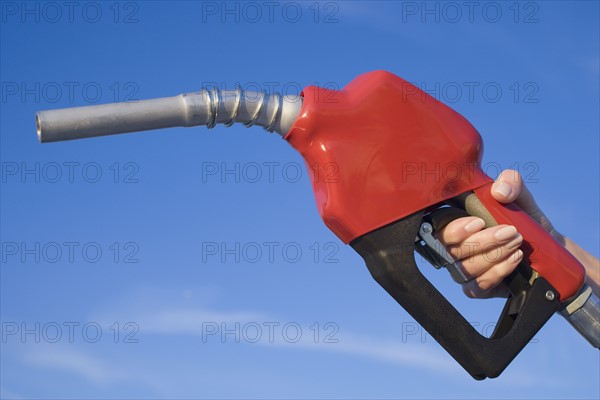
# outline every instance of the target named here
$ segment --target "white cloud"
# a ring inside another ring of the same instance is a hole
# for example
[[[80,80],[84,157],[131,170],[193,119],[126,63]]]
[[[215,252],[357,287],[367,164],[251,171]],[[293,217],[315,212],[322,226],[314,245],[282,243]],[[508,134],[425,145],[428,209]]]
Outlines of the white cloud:
[[[424,343],[405,343],[362,336],[344,330],[335,337],[336,341],[315,340],[314,333],[310,328],[313,323],[286,320],[255,311],[226,311],[172,304],[168,307],[162,307],[154,302],[130,308],[124,315],[121,310],[102,313],[111,317],[93,318],[94,321],[113,321],[117,319],[134,321],[139,325],[140,334],[171,335],[189,335],[201,337],[203,341],[233,340],[231,334],[223,340],[221,336],[225,329],[236,330],[236,324],[241,337],[240,342],[254,345],[271,346],[292,350],[300,348],[315,351],[333,352],[352,356],[363,357],[382,362],[414,367],[420,367],[437,372],[461,373],[452,360],[440,349],[436,350]],[[301,336],[296,340],[296,329],[292,325],[288,336],[281,333],[286,324],[293,324],[300,328]],[[259,340],[244,340],[245,336],[253,338],[258,336],[256,329],[260,329]],[[269,334],[269,327],[276,323],[274,334]],[[207,325],[218,331],[208,335]],[[290,335],[292,340],[286,339]]]
[[[165,309],[127,317],[139,325],[141,330],[145,333],[172,334],[182,334],[201,335],[203,328],[204,322],[215,322],[229,324],[238,322],[242,324],[254,321],[267,320],[264,315],[257,313],[243,311],[230,313],[226,313],[208,310],[183,308],[179,309]]]
[[[24,354],[23,361],[27,364],[38,367],[43,367],[62,370],[79,376],[95,384],[108,384],[131,379],[131,376],[124,370],[118,368],[113,364],[107,364],[101,361],[96,358],[79,351],[74,351],[63,346],[59,347],[53,346],[34,346]]]

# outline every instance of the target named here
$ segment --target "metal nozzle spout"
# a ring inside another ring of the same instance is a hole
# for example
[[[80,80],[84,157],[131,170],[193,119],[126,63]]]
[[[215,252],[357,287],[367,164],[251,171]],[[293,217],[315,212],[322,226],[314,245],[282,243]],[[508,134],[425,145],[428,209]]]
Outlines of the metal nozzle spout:
[[[271,95],[258,92],[246,92],[238,88],[237,90],[203,90],[194,93],[182,94],[177,96],[130,102],[88,106],[38,112],[36,116],[37,135],[40,142],[50,142],[157,129],[182,126],[186,127],[206,124],[210,129],[219,122],[228,126],[236,122],[241,122],[249,126],[256,124],[283,136],[287,133],[299,114],[303,99],[297,96],[282,96],[276,93]]]
[[[600,299],[594,294],[589,286],[585,286],[579,295],[564,308],[561,313],[574,328],[595,348],[600,348]]]

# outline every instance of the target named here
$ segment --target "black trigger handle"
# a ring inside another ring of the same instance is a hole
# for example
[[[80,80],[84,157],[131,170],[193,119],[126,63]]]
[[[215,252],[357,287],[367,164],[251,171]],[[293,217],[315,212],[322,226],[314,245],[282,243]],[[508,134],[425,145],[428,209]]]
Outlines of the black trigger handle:
[[[414,240],[422,222],[423,212],[419,211],[402,219],[368,233],[349,243],[364,259],[372,276],[432,337],[476,379],[481,379],[497,377],[526,345],[546,322],[560,307],[557,297],[550,299],[546,297],[546,292],[554,289],[544,278],[538,277],[525,293],[523,304],[517,315],[508,315],[509,300],[495,331],[490,338],[483,337],[419,271],[414,258]]]

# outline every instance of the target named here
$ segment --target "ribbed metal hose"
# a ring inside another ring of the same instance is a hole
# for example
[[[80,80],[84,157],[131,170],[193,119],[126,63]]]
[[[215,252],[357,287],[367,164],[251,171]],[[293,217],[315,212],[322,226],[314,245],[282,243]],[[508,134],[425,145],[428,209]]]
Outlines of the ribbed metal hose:
[[[243,123],[247,126],[258,125],[270,132],[276,132],[283,136],[287,133],[299,114],[302,104],[302,98],[298,96],[283,96],[278,93],[268,94],[264,92],[244,91],[239,87],[234,90],[204,89],[198,92],[183,94],[177,96],[147,100],[70,108],[37,112],[36,118],[37,132],[40,142],[51,142],[181,126],[186,127],[204,125],[211,128],[220,123],[229,126],[236,122]]]

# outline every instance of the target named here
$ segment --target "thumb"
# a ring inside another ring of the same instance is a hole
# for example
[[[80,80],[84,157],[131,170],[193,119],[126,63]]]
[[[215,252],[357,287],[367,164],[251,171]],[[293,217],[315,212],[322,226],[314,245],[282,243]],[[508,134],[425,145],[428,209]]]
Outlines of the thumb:
[[[530,215],[535,220],[550,234],[555,234],[556,232],[549,220],[540,209],[533,197],[525,185],[519,172],[514,170],[504,170],[492,186],[491,192],[493,197],[498,201],[503,204],[514,202],[524,211]]]
[[[492,189],[492,196],[498,201],[502,203],[508,203],[513,202],[518,199],[524,188],[522,178],[519,172],[514,170],[504,170],[493,184]],[[526,187],[524,191],[527,191]]]

